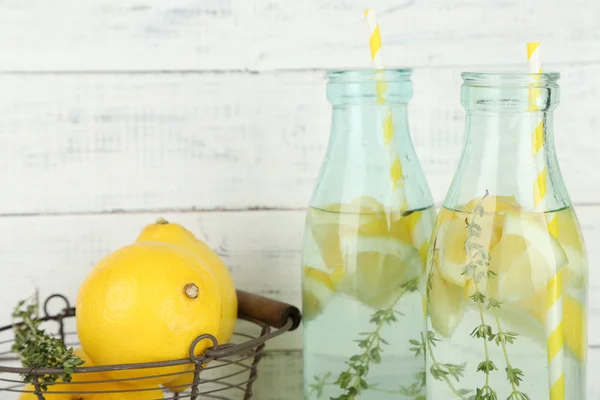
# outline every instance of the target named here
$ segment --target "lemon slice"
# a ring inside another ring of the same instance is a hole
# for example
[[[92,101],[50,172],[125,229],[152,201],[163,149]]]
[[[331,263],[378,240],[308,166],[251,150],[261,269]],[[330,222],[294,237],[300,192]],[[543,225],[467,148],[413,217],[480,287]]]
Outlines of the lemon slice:
[[[357,234],[372,235],[380,235],[388,232],[388,225],[384,213],[380,212],[375,212],[375,204],[369,203],[368,206],[352,204],[333,204],[321,209],[312,208],[308,214],[308,224],[315,242],[319,249],[324,263],[328,269],[333,270],[343,265],[343,260],[340,241],[343,236],[356,236]]]
[[[435,221],[436,215],[435,209],[432,207],[430,208],[413,212],[408,215],[403,217],[401,220],[405,222],[407,234],[405,238],[395,235],[394,236],[401,240],[410,241],[414,247],[418,249],[423,261],[423,268],[425,268],[425,263],[429,250],[429,241]]]
[[[337,278],[338,282],[336,289],[357,299],[368,306],[379,309],[391,306],[407,289],[403,286],[412,280],[418,280],[420,276],[422,267],[422,261],[417,249],[410,244],[389,236],[368,236],[360,235],[342,242],[344,252],[345,264],[344,272],[342,278]]]
[[[470,274],[464,274],[467,263],[467,253],[465,250],[465,245],[467,238],[467,226],[464,219],[450,219],[443,223],[440,227],[437,239],[437,245],[441,256],[439,269],[443,279],[450,283],[463,287],[467,286],[467,281],[471,280]],[[473,237],[471,241],[480,245],[485,249],[489,248],[499,240],[499,235],[496,226],[497,218],[491,214],[487,214],[482,217],[478,217],[474,220],[481,228],[481,233],[479,237]],[[469,288],[469,292],[474,291]]]
[[[436,332],[445,337],[450,338],[462,320],[465,312],[465,302],[463,298],[463,288],[448,282],[442,278],[436,261],[433,271],[428,279],[428,311],[430,316],[432,327]]]
[[[540,214],[516,214],[510,213],[506,215],[501,241],[490,251],[491,259],[490,269],[497,274],[497,296],[499,301],[514,302],[519,301],[529,297],[541,290],[545,290],[547,284],[551,276],[559,269],[567,265],[567,257],[559,242],[548,232],[544,216]]]
[[[303,314],[305,319],[309,320],[313,319],[321,313],[324,308],[331,299],[334,293],[334,286],[328,273],[312,267],[304,266],[303,287]]]

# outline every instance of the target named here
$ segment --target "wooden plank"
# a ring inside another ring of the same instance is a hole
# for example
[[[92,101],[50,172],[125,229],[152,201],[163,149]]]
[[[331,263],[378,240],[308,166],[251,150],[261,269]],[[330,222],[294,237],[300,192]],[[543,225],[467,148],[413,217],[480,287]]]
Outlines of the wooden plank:
[[[301,351],[278,351],[267,353],[261,361],[259,371],[259,378],[255,385],[255,393],[257,397],[262,400],[295,400],[303,398],[302,375],[303,368]],[[588,364],[587,395],[587,399],[591,400],[600,398],[600,383],[595,377],[596,372],[600,366],[600,348],[591,348],[589,354]]]
[[[157,0],[101,0],[94,1],[58,0],[51,2],[40,0],[3,0],[0,4],[0,65],[2,70],[94,70],[127,70],[252,69],[356,67],[368,67],[367,32],[363,19],[363,5],[359,2],[316,0],[303,2],[246,0],[172,0],[168,2]],[[543,5],[513,0],[498,2],[463,1],[450,3],[441,0],[413,1],[379,0],[371,4],[378,10],[384,43],[385,59],[389,65],[427,66],[432,65],[497,65],[510,63],[524,65],[524,43],[537,37],[544,42],[544,62],[598,62],[600,4],[593,0],[579,0]]]
[[[106,254],[133,241],[143,226],[161,216],[184,225],[218,252],[230,268],[239,288],[291,303],[300,306],[301,251],[305,212],[301,211],[257,211],[245,212],[114,214],[70,216],[20,217],[0,218],[0,260],[3,275],[0,281],[0,321],[9,321],[10,313],[15,303],[39,288],[42,299],[52,293],[62,293],[74,301],[79,286],[92,266]],[[580,207],[579,214],[589,249],[589,260],[597,260],[600,256],[600,206]],[[600,270],[590,267],[589,330],[589,344],[600,345]],[[301,332],[296,331],[272,341],[270,349],[298,349],[301,345]]]
[[[185,74],[80,74],[0,75],[0,185],[4,190],[0,200],[0,214],[71,213],[92,213],[112,211],[241,209],[256,208],[299,209],[307,205],[323,159],[329,135],[331,112],[325,96],[326,85],[322,72],[275,72],[256,74],[189,73]],[[463,146],[464,112],[459,100],[460,68],[418,69],[414,72],[415,94],[410,106],[410,121],[414,143],[436,201],[441,202],[449,186]],[[593,104],[600,94],[599,65],[564,68],[562,103],[557,111],[556,128],[558,154],[571,197],[578,203],[600,203],[600,191],[590,191],[589,187],[600,187],[600,174],[589,174],[587,165],[595,165],[600,146],[594,135],[599,123]]]

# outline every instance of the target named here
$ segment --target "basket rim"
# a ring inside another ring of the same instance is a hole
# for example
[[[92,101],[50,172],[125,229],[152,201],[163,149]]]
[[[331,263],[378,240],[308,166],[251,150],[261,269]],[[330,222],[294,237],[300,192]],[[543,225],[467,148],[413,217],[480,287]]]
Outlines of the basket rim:
[[[191,343],[189,352],[190,357],[180,359],[138,363],[116,364],[88,367],[77,367],[72,374],[80,374],[96,372],[102,372],[169,367],[187,364],[204,364],[211,361],[226,357],[234,356],[261,346],[268,340],[281,335],[294,327],[295,322],[293,318],[289,317],[285,325],[271,332],[271,327],[267,324],[254,318],[238,313],[238,319],[247,321],[255,324],[262,328],[260,334],[255,338],[236,344],[230,343],[219,345],[217,340],[213,335],[205,334],[199,336]],[[59,368],[41,368],[11,367],[0,364],[0,373],[48,375],[59,375],[65,372]],[[43,322],[52,321],[60,321],[64,319],[76,316],[76,307],[66,307],[61,313],[54,315],[47,315],[37,319]],[[210,339],[215,345],[207,348],[202,356],[193,356],[193,352],[198,341]],[[13,329],[14,325],[10,324],[0,327],[0,333]]]

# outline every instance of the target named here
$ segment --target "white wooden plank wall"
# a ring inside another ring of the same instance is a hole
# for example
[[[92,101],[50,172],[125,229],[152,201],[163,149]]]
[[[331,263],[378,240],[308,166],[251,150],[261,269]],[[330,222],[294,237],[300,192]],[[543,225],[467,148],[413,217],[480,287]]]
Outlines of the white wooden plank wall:
[[[299,305],[300,250],[305,208],[324,153],[328,135],[330,112],[325,96],[324,69],[369,66],[366,32],[362,19],[363,2],[348,0],[169,0],[0,0],[0,187],[4,190],[0,200],[0,321],[6,321],[15,300],[39,286],[43,294],[60,291],[74,298],[78,283],[101,256],[132,240],[142,226],[160,215],[186,225],[219,252],[230,266],[239,287]],[[600,84],[600,3],[594,0],[504,1],[384,0],[370,2],[378,11],[388,66],[414,66],[415,94],[410,107],[410,123],[416,148],[438,205],[448,188],[462,145],[463,111],[459,102],[460,72],[471,68],[524,68],[524,41],[542,40],[544,68],[561,71],[562,101],[556,114],[556,136],[560,164],[582,223],[591,261],[590,324],[590,371],[600,368],[600,278],[594,262],[600,255],[600,178],[597,172]],[[298,332],[272,342],[264,360],[256,391],[260,400],[294,400],[301,397],[301,338]],[[600,382],[589,378],[589,399],[600,399]]]

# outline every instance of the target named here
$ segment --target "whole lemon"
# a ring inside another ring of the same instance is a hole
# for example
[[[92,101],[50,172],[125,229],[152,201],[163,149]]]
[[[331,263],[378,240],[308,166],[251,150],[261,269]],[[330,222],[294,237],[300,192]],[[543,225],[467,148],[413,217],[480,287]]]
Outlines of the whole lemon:
[[[146,387],[143,389],[154,389],[152,390],[134,391],[141,388],[132,385],[114,382],[108,383],[100,390],[110,392],[111,393],[101,393],[93,395],[90,399],[93,400],[156,400],[163,399],[164,397],[162,392],[158,386],[154,387]]]
[[[204,242],[196,238],[194,234],[179,224],[169,222],[161,218],[154,223],[145,226],[135,242],[155,242],[168,243],[186,248],[199,256],[205,266],[210,269],[218,282],[222,297],[222,308],[219,332],[216,337],[219,344],[224,344],[229,342],[232,336],[237,318],[237,298],[234,281],[227,267],[217,254]],[[164,386],[175,387],[172,391],[181,392],[193,383],[194,374],[184,374]]]
[[[92,394],[87,392],[102,390],[99,386],[104,384],[86,384],[77,382],[100,382],[109,379],[98,373],[76,373],[72,374],[71,384],[64,384],[61,379],[55,384],[47,386],[47,391],[42,393],[48,393],[53,395],[47,397],[56,400],[87,400],[91,399]],[[77,348],[72,352],[85,362],[79,367],[93,367],[94,365],[87,354],[81,348]],[[32,393],[22,393],[19,398],[21,400],[38,400],[37,394]],[[35,392],[35,386],[27,384],[24,390],[28,392]],[[55,392],[70,392],[59,394]]]
[[[65,385],[59,385],[49,385],[47,391],[42,391],[42,394],[45,395],[45,398],[55,400],[89,400],[92,398],[92,394],[85,395],[73,393],[63,393],[59,394],[53,392],[62,392],[67,391],[68,387]],[[27,384],[23,390],[25,391],[19,396],[19,400],[38,400],[38,396],[34,393],[36,388],[33,385]]]
[[[221,296],[218,285],[211,271],[202,264],[194,254],[183,248],[163,243],[143,242],[129,245],[115,251],[103,258],[91,271],[80,288],[76,303],[76,322],[81,345],[96,365],[107,365],[162,361],[188,358],[190,344],[201,334],[217,335],[221,311]],[[179,366],[137,370],[109,371],[104,374],[115,379],[173,373],[188,370],[192,364]],[[156,377],[143,380],[146,385],[165,383],[170,377]],[[213,343],[209,340],[204,340],[195,347],[195,354],[200,354]]]
[[[229,342],[232,336],[237,318],[237,299],[234,281],[227,267],[218,255],[205,243],[194,236],[194,234],[179,224],[169,222],[163,219],[159,219],[156,223],[148,225],[144,228],[135,242],[157,242],[168,243],[186,248],[199,256],[205,266],[209,268],[216,279],[222,295],[222,311],[219,331],[217,337],[219,344],[224,344]]]

